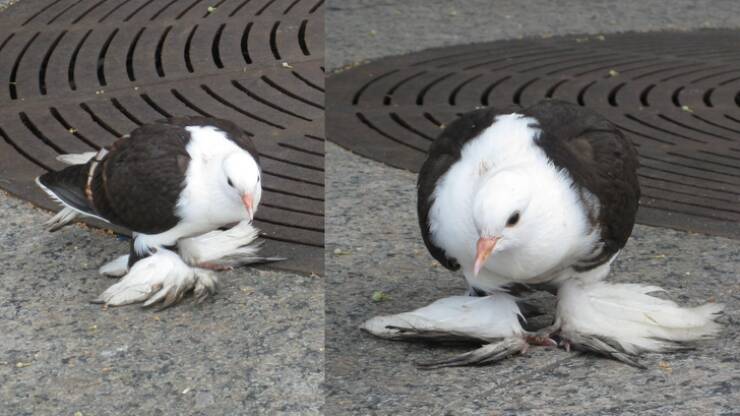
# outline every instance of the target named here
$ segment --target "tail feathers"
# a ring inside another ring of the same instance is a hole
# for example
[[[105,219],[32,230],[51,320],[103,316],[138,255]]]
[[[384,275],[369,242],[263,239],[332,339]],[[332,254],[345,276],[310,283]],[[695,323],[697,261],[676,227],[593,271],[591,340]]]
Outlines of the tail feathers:
[[[60,229],[74,221],[78,217],[78,213],[76,210],[66,207],[65,207],[44,224],[47,228],[49,232],[54,232]]]
[[[63,154],[56,157],[57,160],[68,165],[83,165],[89,162],[92,158],[96,156],[97,152],[88,152],[76,154]]]
[[[592,336],[612,340],[622,347],[623,351],[630,354],[637,354],[644,351],[667,351],[690,347],[693,342],[717,336],[722,326],[714,320],[722,313],[724,305],[711,303],[695,307],[682,307],[672,301],[655,297],[648,294],[662,289],[658,287],[635,284],[617,284],[602,282],[583,284],[579,282],[567,282],[560,288],[558,307],[558,317],[561,321],[564,336]]]
[[[87,173],[88,169],[86,165],[73,165],[59,171],[53,171],[45,173],[37,178],[36,183],[53,199],[68,207],[84,214],[95,215],[89,206],[84,191],[87,178]]]

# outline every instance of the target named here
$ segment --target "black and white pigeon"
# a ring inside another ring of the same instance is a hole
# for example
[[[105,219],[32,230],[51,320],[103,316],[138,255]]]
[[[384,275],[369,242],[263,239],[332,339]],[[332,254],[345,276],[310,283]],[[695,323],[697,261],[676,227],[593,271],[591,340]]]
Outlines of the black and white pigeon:
[[[47,172],[36,179],[37,184],[64,207],[50,222],[51,230],[59,229],[79,215],[93,217],[132,230],[130,254],[119,258],[101,267],[101,274],[125,277],[101,295],[98,301],[112,306],[146,301],[146,305],[162,300],[168,306],[192,288],[200,299],[215,291],[216,276],[211,272],[239,264],[272,260],[258,257],[256,241],[258,232],[251,224],[260,202],[262,190],[258,154],[250,138],[232,122],[222,119],[199,117],[183,117],[168,119],[140,126],[108,148],[95,152],[76,155],[60,155],[59,160],[72,165],[59,171]],[[238,224],[227,231],[220,228],[234,224]]]
[[[638,161],[634,147],[612,123],[593,111],[564,101],[547,100],[520,111],[498,111],[486,108],[467,113],[449,125],[433,144],[418,177],[418,213],[423,239],[432,256],[451,271],[462,269],[472,296],[453,296],[408,313],[372,318],[361,328],[384,338],[472,339],[486,344],[477,350],[426,366],[433,367],[489,363],[526,350],[529,345],[557,345],[551,336],[558,335],[562,345],[600,353],[638,367],[637,354],[647,351],[668,351],[686,347],[694,341],[715,336],[721,328],[715,320],[724,306],[712,303],[690,308],[648,294],[662,289],[651,285],[606,283],[611,263],[630,237],[635,221],[640,191],[637,175]],[[554,324],[534,333],[522,327],[523,315],[510,289],[524,285],[557,292],[558,300]]]

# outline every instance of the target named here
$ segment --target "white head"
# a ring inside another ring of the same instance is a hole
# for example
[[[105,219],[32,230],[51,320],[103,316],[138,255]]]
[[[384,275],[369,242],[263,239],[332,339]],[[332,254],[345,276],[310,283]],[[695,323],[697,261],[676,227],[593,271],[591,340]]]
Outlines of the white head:
[[[261,181],[261,172],[259,167],[253,157],[245,151],[238,151],[227,156],[223,162],[224,184],[227,188],[227,193],[232,197],[241,201],[245,208],[248,215],[251,220],[256,212],[260,201],[262,188]]]
[[[527,210],[534,192],[528,175],[514,169],[496,172],[485,176],[481,179],[473,201],[473,212],[474,222],[479,238],[477,242],[474,270],[476,276],[494,250],[500,252],[513,248],[526,242],[537,231],[532,227],[533,221]]]

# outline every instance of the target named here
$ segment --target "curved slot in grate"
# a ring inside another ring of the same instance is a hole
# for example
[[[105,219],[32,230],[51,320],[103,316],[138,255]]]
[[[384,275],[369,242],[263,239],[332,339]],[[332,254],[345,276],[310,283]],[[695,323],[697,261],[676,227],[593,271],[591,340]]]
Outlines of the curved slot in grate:
[[[266,238],[265,252],[290,258],[269,267],[307,273],[323,273],[324,149],[323,1],[317,0],[221,1],[188,0],[110,1],[48,0],[18,3],[0,15],[0,73],[5,74],[0,99],[0,187],[45,208],[58,209],[32,182],[46,170],[63,167],[55,158],[59,153],[88,151],[108,145],[137,126],[165,117],[187,115],[211,115],[233,120],[252,137],[262,157],[265,193],[256,221]]]
[[[327,106],[328,138],[358,154],[410,171],[418,171],[433,137],[460,114],[482,106],[505,107],[527,106],[546,98],[562,99],[592,108],[608,117],[635,143],[641,156],[640,174],[644,193],[638,220],[643,223],[736,238],[740,238],[740,79],[740,58],[736,46],[740,39],[740,31],[717,30],[700,32],[624,34],[596,37],[572,36],[544,39],[516,40],[435,49],[408,55],[383,59],[333,75],[328,79],[329,99]]]

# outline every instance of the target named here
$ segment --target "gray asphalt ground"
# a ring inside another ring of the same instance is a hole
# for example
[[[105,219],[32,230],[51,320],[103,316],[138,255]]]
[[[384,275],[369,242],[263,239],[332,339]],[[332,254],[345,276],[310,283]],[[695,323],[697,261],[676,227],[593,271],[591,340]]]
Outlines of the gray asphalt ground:
[[[160,312],[135,306],[104,309],[89,302],[116,280],[98,275],[97,269],[102,263],[128,251],[129,244],[103,232],[76,225],[51,234],[44,231],[42,224],[52,215],[0,191],[0,404],[0,415],[154,415],[320,414],[323,401],[323,278],[243,268],[222,274],[218,294],[198,305],[189,297],[178,305]]]
[[[249,269],[220,273],[220,292],[200,305],[187,297],[181,304],[161,312],[136,306],[105,309],[89,303],[116,280],[97,275],[97,268],[104,262],[128,251],[128,244],[98,230],[73,225],[50,235],[41,225],[52,215],[0,191],[0,415],[102,416],[107,415],[322,415],[323,396],[323,278]],[[16,1],[0,0],[0,11]]]
[[[534,347],[529,353],[492,366],[421,371],[413,363],[438,359],[472,349],[380,340],[362,332],[356,327],[372,316],[407,311],[465,290],[463,278],[436,265],[420,240],[415,209],[415,175],[370,161],[331,144],[327,145],[327,211],[326,359],[327,415],[467,415],[740,415],[740,330],[740,241],[638,225],[626,248],[614,265],[611,280],[655,284],[668,288],[671,298],[687,305],[715,301],[727,303],[726,330],[719,339],[702,344],[698,350],[672,354],[649,354],[643,358],[648,370],[638,370],[616,362],[583,354]],[[685,30],[720,27],[740,28],[740,4],[735,1],[553,1],[419,0],[385,1],[333,0],[327,6],[327,37],[328,69],[332,71],[373,58],[416,51],[431,47],[510,38],[578,33],[605,34],[630,30]],[[391,298],[378,303],[371,300],[374,291],[383,291]],[[539,295],[538,302],[545,306],[554,304],[551,296]]]

